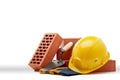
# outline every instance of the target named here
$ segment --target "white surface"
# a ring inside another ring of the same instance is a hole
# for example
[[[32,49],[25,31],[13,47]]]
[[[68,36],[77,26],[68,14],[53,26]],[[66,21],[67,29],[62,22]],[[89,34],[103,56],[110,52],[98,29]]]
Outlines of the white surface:
[[[37,79],[44,80],[48,80],[48,79],[52,80],[67,79],[71,80],[75,79],[90,80],[113,80],[113,78],[117,80],[120,80],[119,73],[120,63],[120,59],[118,54],[120,53],[120,38],[119,33],[120,35],[120,28],[119,30],[120,24],[120,1],[118,0],[80,0],[48,0],[49,1],[43,0],[0,0],[0,79],[7,80],[39,80]],[[57,76],[49,75],[42,75],[38,73],[33,72],[33,70],[27,65],[38,45],[43,36],[45,32],[55,32],[59,33],[62,37],[66,38],[67,37],[83,37],[89,35],[94,35],[99,37],[102,38],[111,54],[111,59],[115,59],[117,61],[118,69],[117,67],[117,72],[109,73],[98,74],[86,75],[82,75],[70,77]]]

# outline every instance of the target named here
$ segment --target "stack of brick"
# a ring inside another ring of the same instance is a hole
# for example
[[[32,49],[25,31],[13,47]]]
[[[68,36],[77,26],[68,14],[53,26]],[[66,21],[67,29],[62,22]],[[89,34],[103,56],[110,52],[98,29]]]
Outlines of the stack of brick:
[[[30,66],[36,71],[40,70],[41,68],[45,68],[48,63],[49,65],[50,61],[51,63],[53,58],[56,54],[57,52],[57,60],[61,59],[60,58],[60,48],[59,48],[63,41],[65,46],[68,42],[73,41],[74,43],[74,44],[79,40],[82,38],[65,38],[63,39],[59,34],[55,33],[46,33],[40,43],[32,58],[29,63],[29,67]],[[99,69],[93,72],[107,72],[116,71],[116,64],[115,60],[109,60],[104,66]],[[66,64],[62,66],[64,67],[68,67],[69,60],[70,58],[72,53],[72,49],[74,45],[73,44],[72,48],[67,51],[63,53],[62,58],[66,63],[64,63]]]

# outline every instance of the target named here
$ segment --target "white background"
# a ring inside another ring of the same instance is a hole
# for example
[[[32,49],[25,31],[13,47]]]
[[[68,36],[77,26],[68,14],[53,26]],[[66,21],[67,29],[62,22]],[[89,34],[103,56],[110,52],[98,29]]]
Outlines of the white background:
[[[56,80],[67,79],[71,80],[75,79],[88,80],[102,80],[100,79],[111,80],[116,79],[120,80],[119,73],[120,75],[120,60],[119,56],[120,52],[120,28],[119,30],[120,24],[120,1],[118,0],[65,0],[14,0],[0,0],[0,79],[7,80],[49,80]],[[117,72],[109,73],[96,74],[86,75],[81,75],[69,77],[58,76],[52,75],[42,75],[38,73],[33,71],[28,65],[28,64],[38,45],[43,36],[43,34],[49,32],[54,32],[58,33],[64,38],[83,37],[89,35],[94,35],[99,37],[102,38],[106,45],[111,55],[111,59],[113,59],[117,61]]]

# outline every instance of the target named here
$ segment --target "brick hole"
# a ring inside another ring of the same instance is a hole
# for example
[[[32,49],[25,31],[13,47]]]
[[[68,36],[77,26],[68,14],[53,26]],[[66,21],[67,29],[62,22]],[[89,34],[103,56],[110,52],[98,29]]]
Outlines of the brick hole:
[[[46,43],[49,43],[49,41],[46,41]]]
[[[49,38],[46,38],[46,40],[49,40]]]
[[[46,45],[49,46],[49,44]]]
[[[32,63],[32,62],[33,61],[29,62]]]
[[[41,53],[43,50],[40,50]]]
[[[50,38],[51,41],[53,38]]]
[[[43,47],[40,46],[39,48],[41,49]]]
[[[35,59],[31,59],[34,61],[35,61]]]
[[[39,53],[39,55],[42,55],[42,53]]]
[[[46,40],[41,41],[44,43],[45,41]]]
[[[36,58],[39,58],[39,56],[36,56]]]
[[[36,60],[39,61],[39,59]]]
[[[38,53],[35,54],[38,55]]]
[[[43,44],[44,47],[46,44]]]
[[[42,50],[45,52],[46,52],[46,50]]]
[[[33,62],[33,64],[36,64],[36,62]]]
[[[40,56],[40,58],[43,58],[43,56]]]
[[[45,37],[48,37],[48,35],[45,35]]]
[[[40,64],[40,62],[37,62],[37,64]]]
[[[44,50],[46,47],[43,47]]]
[[[52,35],[49,35],[49,37],[52,37]]]
[[[46,38],[47,37],[42,38],[45,40]]]
[[[36,50],[39,51],[39,49]]]

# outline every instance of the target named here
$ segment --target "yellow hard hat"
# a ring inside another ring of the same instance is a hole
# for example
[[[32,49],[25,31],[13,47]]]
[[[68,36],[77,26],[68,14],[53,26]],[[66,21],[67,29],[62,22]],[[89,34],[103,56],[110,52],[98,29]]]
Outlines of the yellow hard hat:
[[[108,60],[109,60],[110,56],[109,52],[108,52],[106,47],[104,43],[100,38],[93,36],[88,36],[86,37],[81,39],[77,42],[73,48],[72,52],[72,56],[71,56],[69,64],[69,68],[74,71],[79,73],[86,74],[96,70],[103,66]]]

